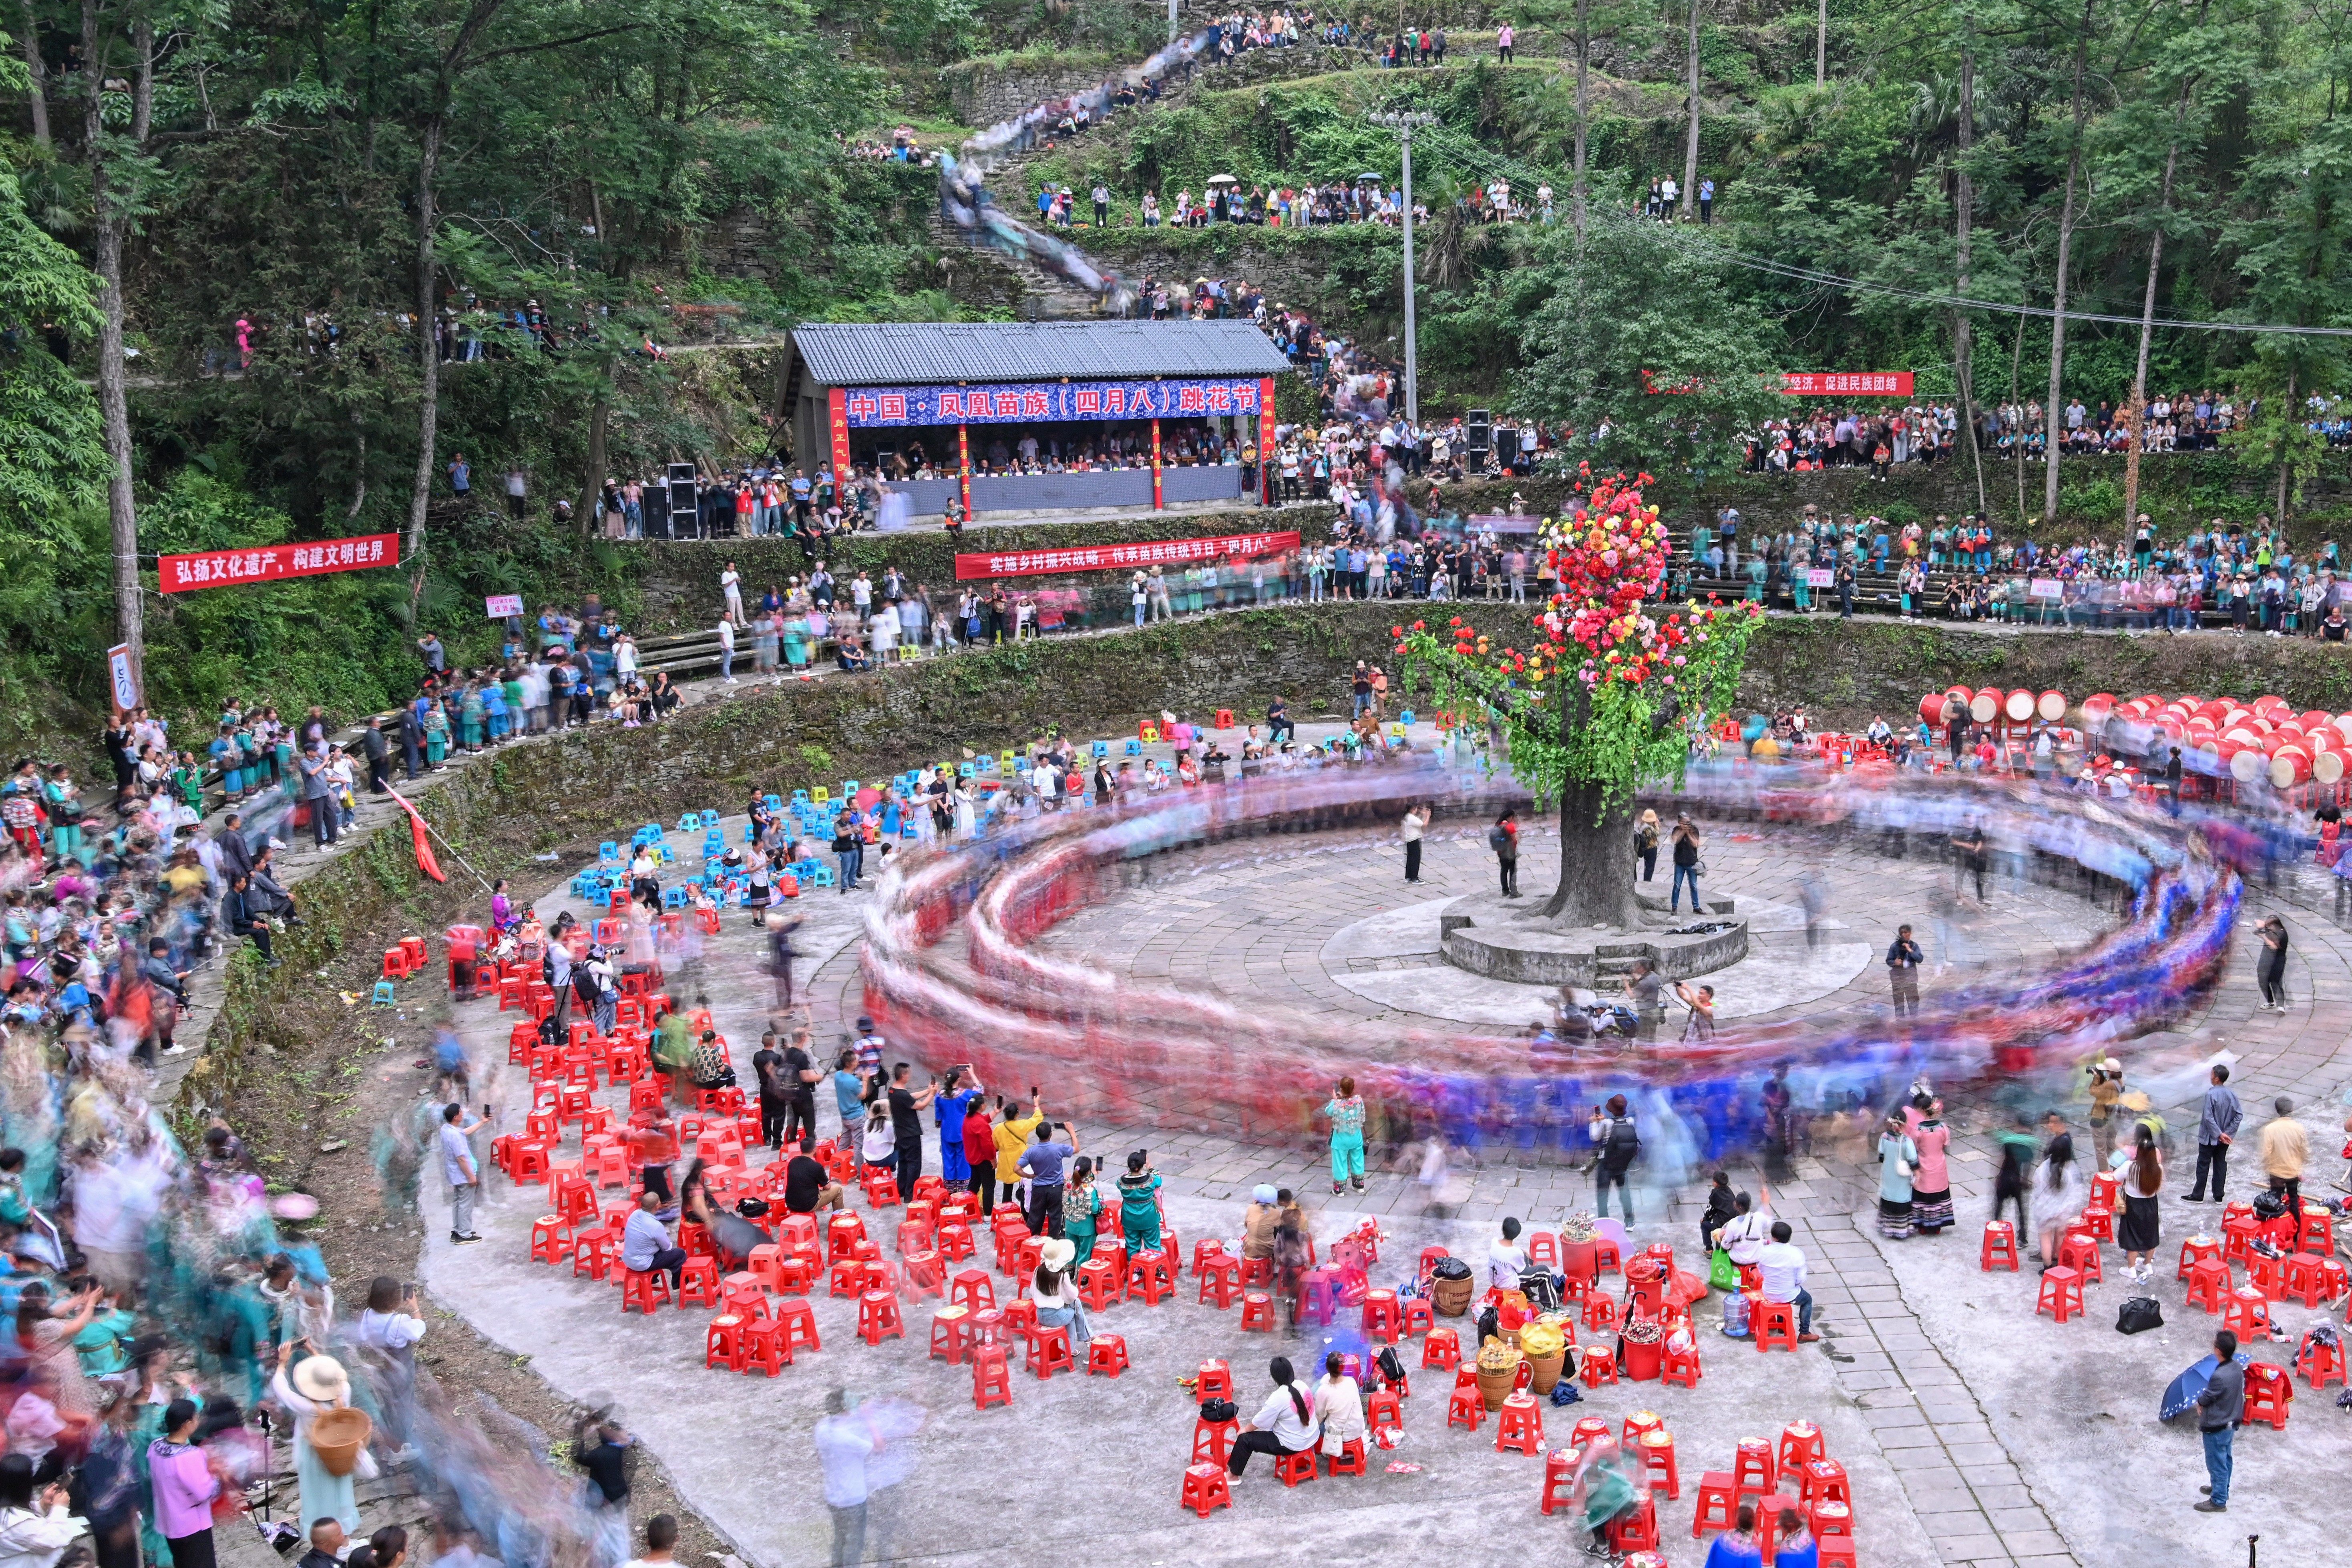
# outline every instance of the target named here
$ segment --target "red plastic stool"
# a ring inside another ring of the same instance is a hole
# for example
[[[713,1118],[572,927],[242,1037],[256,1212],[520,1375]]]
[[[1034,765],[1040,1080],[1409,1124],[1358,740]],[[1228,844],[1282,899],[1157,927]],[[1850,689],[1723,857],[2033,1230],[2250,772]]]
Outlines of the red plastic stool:
[[[742,1373],[748,1365],[741,1331],[745,1320],[733,1315],[721,1315],[712,1320],[706,1332],[706,1368],[724,1363],[729,1370]]]
[[[2181,1246],[2176,1279],[2189,1279],[2195,1263],[2208,1259],[2221,1260],[2221,1245],[2210,1237],[2200,1233],[2184,1239]]]
[[[1309,1270],[1303,1279],[1299,1312],[1300,1324],[1311,1321],[1319,1326],[1328,1326],[1336,1320],[1342,1287],[1339,1271],[1328,1267]]]
[[[929,1358],[945,1360],[950,1365],[960,1364],[969,1358],[970,1310],[961,1306],[948,1306],[937,1310],[933,1315]]]
[[[1234,1298],[1243,1291],[1241,1264],[1220,1251],[1194,1258],[1194,1269],[1198,1282],[1197,1302],[1212,1301],[1220,1310],[1229,1308]]]
[[[1525,1238],[1525,1247],[1528,1259],[1530,1264],[1539,1263],[1556,1268],[1559,1262],[1558,1237],[1554,1233],[1544,1231],[1530,1231]]]
[[[1801,1483],[1801,1506],[1809,1509],[1821,1502],[1832,1500],[1851,1505],[1852,1492],[1844,1467],[1838,1461],[1822,1458],[1810,1461],[1804,1467]]]
[[[1760,1557],[1769,1562],[1777,1555],[1779,1525],[1781,1510],[1794,1508],[1794,1500],[1785,1495],[1775,1493],[1759,1499],[1757,1503],[1757,1536]]]
[[[2315,1205],[2307,1205],[2303,1209],[2295,1250],[2326,1256],[2335,1251],[2332,1215]]]
[[[2102,1242],[2113,1243],[2115,1211],[2110,1207],[2099,1205],[2094,1205],[2086,1207],[2081,1217],[2080,1223],[2084,1230]]]
[[[1606,1237],[1600,1237],[1594,1241],[1594,1272],[1616,1272],[1622,1274],[1622,1259],[1621,1249],[1615,1241]]]
[[[755,1368],[772,1377],[779,1374],[782,1366],[792,1363],[793,1357],[781,1324],[771,1318],[745,1322],[740,1331],[744,1364],[739,1370],[748,1373]]]
[[[2237,1333],[2242,1343],[2250,1342],[2267,1324],[2267,1300],[2260,1290],[2249,1286],[2238,1288],[2231,1292],[2225,1303],[2223,1327]]]
[[[1544,1485],[1539,1504],[1539,1511],[1548,1517],[1559,1507],[1571,1506],[1571,1474],[1579,1457],[1574,1449],[1557,1449],[1547,1454]]]
[[[1474,1384],[1467,1387],[1458,1386],[1454,1390],[1449,1404],[1447,1422],[1448,1430],[1458,1426],[1473,1431],[1478,1430],[1482,1425],[1486,1410],[1485,1401]]]
[[[1621,1382],[1614,1354],[1603,1347],[1595,1345],[1582,1354],[1580,1374],[1587,1389],[1596,1388],[1603,1384],[1615,1384]]]
[[[2282,1295],[2296,1297],[2307,1309],[2317,1309],[2333,1295],[2323,1277],[2323,1259],[2313,1253],[2298,1253],[2286,1260],[2286,1276]]]
[[[1792,1302],[1770,1302],[1759,1298],[1750,1300],[1750,1331],[1760,1354],[1777,1344],[1792,1352],[1799,1348],[1797,1306]]]
[[[2294,1386],[2284,1369],[2257,1362],[2246,1369],[2246,1392],[2243,1421],[2248,1426],[2266,1421],[2275,1429],[2284,1429],[2287,1423]]]
[[[1598,1332],[1606,1331],[1617,1326],[1616,1300],[1612,1297],[1597,1291],[1587,1297],[1583,1324],[1586,1331]]]
[[[1522,1393],[1515,1393],[1506,1397],[1501,1407],[1496,1447],[1497,1452],[1512,1447],[1525,1455],[1533,1456],[1540,1450],[1543,1441],[1540,1408],[1533,1395]]]
[[[1457,1331],[1451,1328],[1432,1328],[1424,1342],[1422,1362],[1423,1368],[1454,1369],[1460,1364],[1460,1350]]]
[[[1783,1477],[1801,1474],[1805,1464],[1825,1458],[1825,1443],[1820,1428],[1809,1421],[1800,1420],[1788,1424],[1780,1436],[1776,1453],[1777,1472]]]
[[[1119,1298],[1119,1285],[1117,1270],[1108,1262],[1099,1259],[1090,1259],[1077,1270],[1077,1286],[1080,1297],[1089,1310],[1105,1311]]]
[[[1370,1474],[1366,1441],[1360,1437],[1344,1440],[1340,1455],[1328,1457],[1328,1474],[1332,1477],[1347,1476],[1362,1477]]]
[[[1228,1473],[1221,1461],[1191,1465],[1185,1472],[1180,1506],[1195,1510],[1199,1516],[1205,1519],[1215,1507],[1233,1507]]]
[[[1635,1447],[1646,1469],[1654,1478],[1662,1478],[1661,1484],[1671,1500],[1679,1500],[1679,1476],[1674,1439],[1670,1434],[1661,1428],[1642,1433]]]
[[[571,1253],[572,1242],[563,1230],[567,1223],[560,1215],[543,1215],[532,1222],[529,1255],[530,1261],[542,1261],[552,1265],[560,1262]]]
[[[1240,1327],[1244,1331],[1257,1331],[1272,1332],[1278,1327],[1272,1296],[1265,1292],[1249,1291],[1244,1295]]]
[[[1813,1503],[1804,1510],[1809,1530],[1816,1537],[1837,1536],[1853,1537],[1851,1504],[1843,1501],[1824,1500]]]
[[[1194,1461],[1216,1465],[1222,1469],[1229,1456],[1232,1441],[1238,1436],[1239,1424],[1237,1418],[1213,1422],[1203,1416],[1197,1417],[1192,1455]]]
[[[1988,1223],[1985,1227],[1980,1252],[1980,1267],[1983,1271],[1990,1271],[2003,1263],[2012,1272],[2019,1270],[2021,1266],[2015,1237],[2014,1226],[2010,1222],[1998,1220]]]
[[[618,1256],[618,1242],[610,1233],[599,1230],[580,1232],[573,1239],[572,1251],[574,1278],[585,1276],[595,1281],[604,1281]]]
[[[1730,1531],[1736,1527],[1739,1489],[1731,1472],[1705,1472],[1699,1484],[1692,1534],[1696,1540],[1710,1530]]]
[[[1130,1364],[1124,1337],[1113,1334],[1096,1335],[1090,1342],[1086,1370],[1089,1375],[1101,1374],[1118,1378]]]
[[[1148,1306],[1157,1304],[1163,1297],[1173,1294],[1174,1284],[1168,1254],[1164,1251],[1138,1253],[1130,1262],[1127,1286],[1127,1298],[1131,1300],[1140,1295]]]
[[[1229,1365],[1223,1360],[1213,1359],[1202,1362],[1198,1369],[1194,1398],[1204,1402],[1213,1398],[1232,1399],[1234,1389]]]
[[[859,1296],[868,1286],[868,1263],[865,1260],[851,1257],[835,1264],[830,1273],[829,1296],[836,1298]]]
[[[992,1280],[987,1273],[979,1269],[969,1269],[958,1273],[951,1281],[949,1297],[950,1303],[962,1305],[976,1312],[995,1307]]]
[[[910,1293],[938,1298],[943,1294],[945,1263],[936,1251],[924,1250],[909,1254],[905,1258],[903,1267],[905,1278]]]
[[[858,1333],[870,1346],[877,1346],[885,1337],[904,1337],[903,1321],[897,1297],[887,1290],[873,1289],[863,1293],[860,1298]]]
[[[2306,1339],[2299,1350],[2294,1363],[2297,1373],[2305,1377],[2315,1389],[2324,1389],[2329,1383],[2352,1381],[2352,1367],[2348,1367],[2344,1344],[2326,1345]]]
[[[845,1213],[835,1215],[826,1227],[827,1262],[836,1262],[853,1256],[857,1244],[866,1239],[864,1223],[856,1215]]]
[[[2076,1268],[2063,1266],[2052,1268],[2042,1274],[2035,1314],[2050,1311],[2056,1322],[2063,1325],[2073,1316],[2084,1312],[2082,1275]]]
[[[1739,1439],[1736,1445],[1734,1478],[1735,1490],[1743,1496],[1752,1492],[1759,1498],[1775,1490],[1777,1474],[1771,1444],[1763,1437]]]
[[[1040,1381],[1046,1381],[1055,1371],[1076,1371],[1068,1327],[1044,1328],[1038,1327],[1025,1334],[1029,1368]]]
[[[2210,1312],[2220,1312],[2223,1310],[2227,1296],[2231,1288],[2228,1266],[2218,1255],[2198,1259],[2189,1268],[2186,1301],[2190,1306],[2201,1305]]]
[[[1433,1311],[1430,1303],[1420,1298],[1407,1298],[1402,1301],[1402,1333],[1407,1337],[1432,1331],[1434,1326]]]
[[[1276,1461],[1276,1476],[1286,1487],[1293,1487],[1317,1479],[1318,1468],[1315,1448],[1309,1448],[1299,1452],[1281,1455]]]
[[[2224,1233],[2223,1254],[2225,1260],[2232,1262],[2244,1262],[2253,1256],[2250,1243],[2261,1232],[2262,1226],[2252,1216],[2250,1210],[2242,1215],[2233,1212],[2225,1215],[2222,1228]]]
[[[1695,1388],[1703,1373],[1696,1343],[1694,1338],[1686,1348],[1676,1350],[1670,1343],[1664,1351],[1661,1361],[1661,1382],[1665,1384]]]
[[[1856,1568],[1857,1563],[1854,1544],[1852,1536],[1842,1535],[1816,1539],[1820,1568]]]
[[[1383,1426],[1402,1427],[1402,1397],[1394,1388],[1374,1390],[1367,1398],[1367,1426],[1376,1430]]]
[[[2260,1290],[2266,1300],[2273,1301],[2284,1300],[2288,1293],[2289,1259],[2283,1256],[2268,1256],[2255,1252],[2248,1260],[2248,1283],[2254,1289]]]
[[[625,1270],[622,1295],[622,1310],[625,1315],[635,1305],[650,1317],[658,1306],[671,1300],[667,1273],[658,1270]]]
[[[821,1342],[814,1309],[804,1300],[776,1303],[776,1319],[782,1331],[784,1347],[788,1361],[795,1349],[803,1346],[813,1352],[821,1351]]]
[[[1010,1391],[1008,1352],[1002,1345],[982,1345],[975,1348],[972,1355],[974,1403],[977,1409],[985,1410],[992,1404],[1011,1405],[1013,1401]]]
[[[975,1248],[970,1226],[961,1223],[950,1222],[940,1225],[937,1237],[937,1247],[943,1257],[951,1261],[960,1261],[973,1255]]]
[[[1242,1280],[1244,1287],[1272,1284],[1274,1279],[1273,1261],[1269,1258],[1245,1258],[1241,1260]]]
[[[2100,1246],[2092,1236],[2079,1232],[2066,1234],[2061,1243],[2059,1259],[2061,1266],[2078,1271],[2086,1282],[2104,1282]]]
[[[1641,1495],[1638,1507],[1630,1514],[1622,1513],[1608,1525],[1608,1537],[1612,1547],[1620,1553],[1654,1552],[1659,1543],[1654,1494],[1644,1492]]]
[[[725,1277],[721,1282],[720,1311],[746,1321],[768,1316],[769,1298],[765,1285],[758,1277],[747,1271]]]
[[[1380,1289],[1368,1291],[1362,1306],[1362,1331],[1367,1340],[1393,1343],[1404,1336],[1403,1317],[1396,1293],[1391,1289]]]

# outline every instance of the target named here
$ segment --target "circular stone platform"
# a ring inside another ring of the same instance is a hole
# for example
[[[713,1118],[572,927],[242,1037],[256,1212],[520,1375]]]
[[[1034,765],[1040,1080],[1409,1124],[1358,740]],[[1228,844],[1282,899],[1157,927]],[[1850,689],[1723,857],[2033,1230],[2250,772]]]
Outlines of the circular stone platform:
[[[1439,914],[1440,951],[1448,964],[1487,978],[1522,984],[1593,988],[1617,980],[1645,958],[1666,982],[1685,980],[1734,965],[1747,956],[1748,930],[1729,899],[1710,900],[1704,913],[1671,915],[1663,898],[1636,892],[1643,923],[1633,931],[1605,927],[1576,928],[1544,919],[1532,897],[1510,900],[1496,895],[1475,895],[1456,900]]]

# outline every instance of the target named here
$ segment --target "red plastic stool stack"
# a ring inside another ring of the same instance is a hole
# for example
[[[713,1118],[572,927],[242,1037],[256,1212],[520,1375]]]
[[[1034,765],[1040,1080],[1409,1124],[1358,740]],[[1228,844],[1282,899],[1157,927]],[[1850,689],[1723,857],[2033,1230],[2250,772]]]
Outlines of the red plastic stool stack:
[[[976,1409],[985,1410],[992,1404],[1011,1405],[1008,1352],[1003,1345],[976,1346],[972,1354],[974,1398]]]
[[[2185,1238],[2181,1245],[2176,1279],[2191,1279],[2192,1268],[2197,1262],[2208,1259],[2221,1260],[2221,1245],[2210,1237],[2200,1234]]]
[[[2061,1266],[2077,1271],[2084,1280],[2095,1283],[2104,1280],[2099,1244],[2093,1237],[2077,1232],[2067,1234],[2061,1242],[2059,1260]]]
[[[1545,1479],[1538,1511],[1549,1517],[1559,1507],[1571,1506],[1570,1483],[1573,1468],[1579,1458],[1577,1451],[1571,1448],[1553,1450],[1547,1455]]]

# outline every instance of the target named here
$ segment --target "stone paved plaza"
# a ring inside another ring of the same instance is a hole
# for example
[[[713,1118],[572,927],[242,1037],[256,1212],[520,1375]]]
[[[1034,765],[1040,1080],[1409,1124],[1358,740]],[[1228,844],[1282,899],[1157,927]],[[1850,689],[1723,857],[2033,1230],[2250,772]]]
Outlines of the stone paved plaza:
[[[974,1411],[969,1373],[924,1359],[929,1303],[910,1305],[908,1338],[869,1348],[855,1336],[854,1303],[813,1296],[825,1346],[773,1380],[702,1369],[702,1310],[622,1319],[614,1289],[523,1261],[541,1193],[493,1179],[483,1246],[458,1249],[430,1226],[425,1276],[436,1296],[574,1397],[612,1394],[698,1509],[752,1563],[798,1565],[835,1560],[810,1432],[832,1391],[909,1399],[927,1413],[872,1510],[866,1561],[982,1563],[1044,1550],[1137,1563],[1255,1563],[1299,1552],[1503,1563],[1575,1555],[1582,1531],[1537,1511],[1542,1466],[1444,1425],[1445,1374],[1416,1376],[1402,1443],[1367,1477],[1281,1489],[1263,1460],[1234,1489],[1235,1507],[1202,1521],[1177,1506],[1193,1410],[1177,1379],[1211,1355],[1232,1363],[1245,1415],[1264,1394],[1270,1352],[1308,1364],[1358,1342],[1349,1326],[1265,1336],[1193,1300],[1189,1275],[1173,1302],[1097,1313],[1096,1331],[1125,1336],[1134,1368],[1119,1380],[1013,1373],[1013,1408]],[[1706,1375],[1695,1390],[1627,1383],[1543,1414],[1554,1443],[1579,1416],[1655,1409],[1676,1438],[1682,1498],[1657,1500],[1664,1556],[1678,1568],[1696,1568],[1692,1499],[1701,1472],[1728,1468],[1735,1441],[1810,1417],[1853,1479],[1860,1563],[1870,1568],[1967,1563],[2104,1567],[2159,1549],[2169,1563],[2236,1568],[2256,1531],[2267,1563],[2340,1561],[2331,1532],[2350,1416],[2301,1385],[2288,1428],[2242,1430],[2230,1514],[2191,1513],[2204,1469],[2196,1436],[2154,1419],[2164,1384],[2203,1352],[2216,1321],[2188,1308],[2168,1262],[2153,1288],[2168,1324],[2134,1338],[2112,1329],[2125,1287],[2116,1252],[2084,1318],[2062,1327],[2032,1313],[2036,1273],[1980,1273],[1977,1240],[1990,1204],[1990,1095],[1953,1094],[1955,1231],[1886,1244],[1874,1227],[1875,1161],[1826,1129],[1768,1198],[1807,1251],[1822,1343],[1769,1356],[1717,1332],[1714,1300],[1694,1309]],[[1163,856],[1139,885],[1050,932],[1045,944],[1135,978],[1379,1030],[1510,1022],[1528,988],[1433,977],[1435,908],[1494,882],[1480,825],[1445,820],[1429,844],[1421,887],[1404,885],[1400,847],[1359,836],[1288,838]],[[1923,990],[2045,966],[2116,918],[2078,885],[1996,878],[1984,905],[1955,898],[1949,868],[1804,828],[1711,824],[1709,899],[1730,897],[1756,926],[1750,958],[1719,978],[1731,1016],[1850,1022],[1885,1002],[1882,953],[1897,923],[1911,922],[1928,954]],[[2249,1114],[2230,1190],[2242,1198],[2260,1184],[2251,1149],[2274,1095],[2291,1095],[2312,1136],[2311,1190],[2331,1191],[2351,1068],[2341,1020],[2352,981],[2328,879],[2309,868],[2250,891],[2227,979],[2176,1031],[2120,1044],[2129,1082],[2150,1092],[2180,1137],[2163,1199],[2163,1260],[2220,1212],[2185,1203],[2204,1063],[2226,1053]],[[1295,1187],[1327,1238],[1372,1214],[1387,1230],[1374,1283],[1396,1283],[1426,1244],[1478,1258],[1506,1214],[1543,1230],[1592,1202],[1590,1180],[1568,1163],[1507,1148],[1477,1154],[1465,1202],[1436,1218],[1409,1162],[1373,1173],[1367,1194],[1331,1197],[1318,1139],[1275,1149],[1215,1135],[1080,1124],[1083,1151],[1114,1156],[1149,1145],[1179,1237],[1234,1237],[1253,1183]],[[737,913],[698,955],[670,972],[673,995],[708,1000],[742,1071],[769,1016],[762,938]],[[862,1006],[857,960],[868,893],[804,897],[802,970],[824,1061]],[[1667,1190],[1654,1169],[1636,1193],[1635,1241],[1670,1240],[1691,1266],[1704,1175]],[[2275,910],[2294,931],[2286,1016],[2256,1012],[2247,929]],[[478,1063],[504,1062],[508,1023],[485,1003],[458,1012]],[[1795,879],[1809,867],[1825,879],[1829,922],[1808,941]],[[1531,828],[1520,880],[1540,891],[1556,873],[1550,835]],[[527,1101],[520,1068],[498,1069],[490,1099]],[[2297,1337],[2314,1314],[2290,1302],[2278,1317]],[[830,1086],[820,1085],[819,1130],[834,1131]],[[1735,1164],[1734,1184],[1755,1191],[1764,1173]],[[2294,1346],[2262,1342],[2257,1358],[2284,1363]],[[538,903],[542,915],[569,904],[561,886]]]

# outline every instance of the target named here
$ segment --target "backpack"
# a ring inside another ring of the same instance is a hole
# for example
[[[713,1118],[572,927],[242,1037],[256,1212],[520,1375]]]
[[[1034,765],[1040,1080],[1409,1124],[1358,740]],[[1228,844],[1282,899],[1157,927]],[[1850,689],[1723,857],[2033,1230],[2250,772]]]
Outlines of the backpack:
[[[1489,829],[1487,843],[1490,849],[1499,853],[1506,849],[1509,841],[1508,834],[1498,825]]]
[[[1631,1115],[1612,1119],[1603,1142],[1601,1162],[1603,1166],[1612,1171],[1622,1171],[1629,1167],[1638,1155],[1642,1145],[1640,1137]]]

